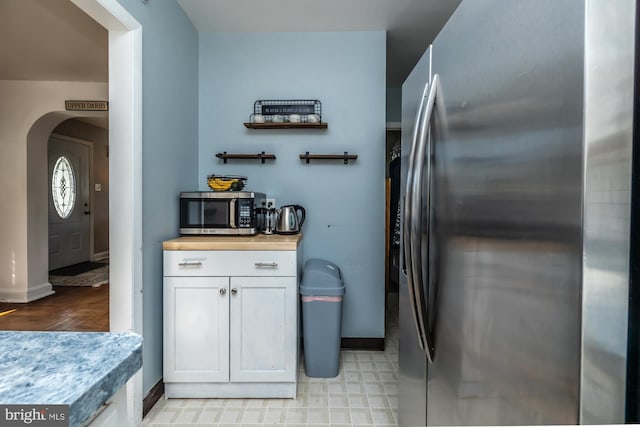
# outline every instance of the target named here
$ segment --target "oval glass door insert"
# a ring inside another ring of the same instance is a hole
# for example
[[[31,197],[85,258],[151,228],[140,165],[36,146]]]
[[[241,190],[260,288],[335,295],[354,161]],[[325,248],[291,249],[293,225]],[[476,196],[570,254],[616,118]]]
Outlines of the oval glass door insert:
[[[76,184],[74,171],[68,158],[64,156],[60,156],[57,160],[53,169],[52,178],[52,195],[54,206],[58,215],[63,219],[68,218],[71,214],[75,205],[76,197]]]

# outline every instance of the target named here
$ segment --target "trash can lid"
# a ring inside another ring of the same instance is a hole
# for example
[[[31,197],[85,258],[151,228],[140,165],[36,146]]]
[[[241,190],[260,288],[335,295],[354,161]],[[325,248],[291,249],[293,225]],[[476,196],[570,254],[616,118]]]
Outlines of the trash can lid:
[[[305,262],[300,289],[300,295],[307,295],[336,296],[344,294],[344,286],[340,270],[338,266],[326,260],[320,259],[310,259]]]

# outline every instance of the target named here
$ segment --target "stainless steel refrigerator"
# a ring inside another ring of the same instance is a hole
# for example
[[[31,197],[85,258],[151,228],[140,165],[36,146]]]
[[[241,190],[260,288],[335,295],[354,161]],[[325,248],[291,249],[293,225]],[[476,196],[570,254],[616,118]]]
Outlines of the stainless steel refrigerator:
[[[401,426],[434,425],[612,424],[625,421],[632,146],[636,4],[635,0],[463,0],[402,86],[402,265],[400,289],[400,371],[399,418]]]

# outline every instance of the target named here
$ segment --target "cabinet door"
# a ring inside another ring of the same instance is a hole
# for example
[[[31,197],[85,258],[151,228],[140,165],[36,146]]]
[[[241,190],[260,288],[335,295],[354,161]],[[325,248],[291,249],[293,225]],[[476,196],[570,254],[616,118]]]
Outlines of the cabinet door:
[[[295,277],[231,277],[230,313],[230,381],[235,382],[278,382],[295,381],[297,353],[296,349],[297,317],[297,283]]]
[[[229,308],[228,277],[164,277],[164,381],[169,382],[227,382],[229,377],[229,344]]]

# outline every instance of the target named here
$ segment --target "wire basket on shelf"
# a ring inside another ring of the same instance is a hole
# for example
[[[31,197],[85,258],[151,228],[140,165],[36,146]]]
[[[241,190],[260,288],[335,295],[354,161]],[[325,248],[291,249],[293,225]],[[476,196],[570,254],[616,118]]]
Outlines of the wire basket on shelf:
[[[251,122],[255,116],[261,117],[261,119],[268,123],[289,122],[312,123],[320,123],[322,119],[322,108],[320,100],[257,100],[254,104],[254,109]]]

